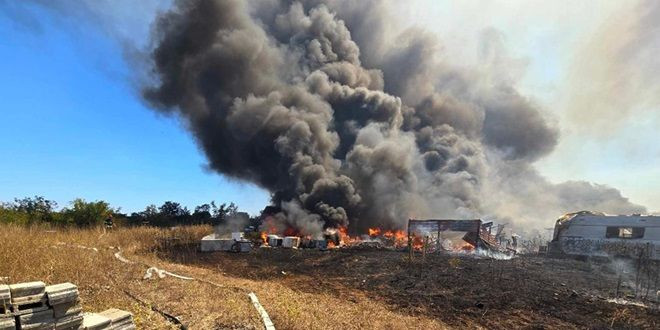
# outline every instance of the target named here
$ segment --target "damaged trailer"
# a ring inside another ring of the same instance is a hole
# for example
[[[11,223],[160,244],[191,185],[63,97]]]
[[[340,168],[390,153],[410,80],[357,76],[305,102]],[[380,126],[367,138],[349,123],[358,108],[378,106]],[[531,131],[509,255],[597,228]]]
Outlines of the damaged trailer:
[[[481,249],[510,254],[515,253],[515,248],[506,247],[500,243],[503,226],[499,225],[497,230],[493,234],[493,222],[484,223],[481,219],[463,220],[453,220],[449,219],[441,220],[432,219],[426,220],[409,219],[408,224],[408,244],[414,246],[421,238],[428,237],[431,251],[455,251]]]
[[[548,247],[548,253],[579,256],[648,258],[654,260],[660,260],[660,216],[646,216],[638,214],[628,215],[607,215],[603,213],[587,211],[581,211],[564,215],[556,221],[553,238]]]

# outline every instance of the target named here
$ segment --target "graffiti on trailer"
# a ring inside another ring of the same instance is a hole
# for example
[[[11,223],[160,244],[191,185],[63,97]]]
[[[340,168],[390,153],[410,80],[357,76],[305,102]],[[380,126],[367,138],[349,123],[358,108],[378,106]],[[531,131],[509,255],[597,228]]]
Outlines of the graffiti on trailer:
[[[596,240],[570,237],[568,237],[561,240],[561,247],[564,252],[569,254],[586,255],[613,256],[621,256],[638,257],[647,254],[648,257],[654,258],[660,255],[660,246],[645,242],[634,242],[615,240]]]

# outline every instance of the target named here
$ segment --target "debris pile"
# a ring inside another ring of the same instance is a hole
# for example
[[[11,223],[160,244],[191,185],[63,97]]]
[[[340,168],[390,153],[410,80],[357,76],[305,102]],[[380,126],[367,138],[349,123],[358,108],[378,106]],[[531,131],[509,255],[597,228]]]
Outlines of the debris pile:
[[[83,313],[81,305],[77,286],[71,283],[64,283],[46,286],[44,282],[38,281],[8,285],[0,285],[0,330],[55,329],[90,329],[126,330],[135,329],[131,313],[115,309],[110,309],[99,314],[89,313]]]

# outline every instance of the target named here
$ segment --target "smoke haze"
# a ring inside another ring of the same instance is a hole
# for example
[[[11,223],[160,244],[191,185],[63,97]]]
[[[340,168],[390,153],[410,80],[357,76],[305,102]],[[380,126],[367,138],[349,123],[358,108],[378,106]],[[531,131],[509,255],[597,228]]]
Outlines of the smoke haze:
[[[436,37],[416,28],[389,35],[387,6],[381,2],[319,1],[178,1],[173,9],[159,16],[154,26],[153,84],[144,89],[144,98],[161,111],[177,114],[186,124],[209,159],[210,167],[222,174],[256,183],[272,193],[273,203],[284,210],[280,220],[311,234],[325,227],[348,226],[359,233],[374,225],[403,229],[408,218],[492,217],[507,220],[520,227],[538,228],[559,215],[577,209],[592,209],[613,213],[645,212],[645,208],[631,203],[614,188],[584,182],[548,183],[531,165],[553,150],[560,135],[551,118],[535,103],[515,89],[517,60],[507,57],[496,30],[483,32],[479,55],[485,65],[471,69],[452,67],[439,56],[443,49]]]
[[[317,0],[291,1],[177,0],[168,11],[158,11],[146,56],[135,54],[136,45],[128,45],[138,80],[143,82],[144,58],[148,58],[148,82],[141,85],[143,99],[160,112],[178,117],[203,151],[211,169],[226,176],[257,184],[271,193],[273,203],[283,211],[274,217],[282,229],[293,227],[305,234],[314,235],[329,227],[348,226],[351,232],[364,233],[368,227],[404,228],[408,218],[485,218],[507,222],[520,231],[549,227],[560,214],[585,209],[618,214],[647,212],[645,207],[629,202],[616,188],[580,181],[552,184],[534,168],[534,163],[553,152],[560,138],[557,120],[516,87],[527,61],[509,56],[500,31],[486,28],[478,37],[477,64],[457,66],[458,59],[449,59],[439,36],[419,27],[401,29],[394,22],[394,2],[379,1]],[[654,63],[647,40],[654,38],[658,6],[638,6],[627,21],[636,28],[622,30],[624,44],[606,50],[626,49],[634,56],[593,63],[583,68],[585,77],[610,74],[616,66],[632,71],[632,60]],[[99,13],[111,3],[85,2],[79,13]],[[66,7],[35,1],[57,13],[71,13]],[[596,85],[594,93],[610,96],[615,87]],[[104,30],[113,30],[113,19],[105,19]],[[587,116],[583,106],[575,106],[577,116]],[[621,92],[632,96],[633,86]],[[150,3],[151,7],[163,10],[163,6]],[[121,31],[122,44],[128,32]],[[633,96],[621,100],[633,102]]]
[[[598,28],[588,42],[581,46],[578,50],[571,68],[569,91],[567,95],[567,119],[577,127],[576,131],[583,132],[599,137],[611,136],[617,129],[633,120],[639,120],[640,115],[646,113],[660,105],[660,85],[657,76],[660,71],[660,59],[657,55],[660,51],[660,2],[651,0],[642,0],[631,2],[626,2]]]

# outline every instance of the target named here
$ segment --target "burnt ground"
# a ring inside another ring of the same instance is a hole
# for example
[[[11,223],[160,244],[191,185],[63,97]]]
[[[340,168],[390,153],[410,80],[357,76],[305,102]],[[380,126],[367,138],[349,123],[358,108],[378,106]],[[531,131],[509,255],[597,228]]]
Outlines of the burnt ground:
[[[274,281],[295,290],[310,293],[332,293],[348,302],[366,298],[383,301],[399,313],[436,318],[453,327],[501,329],[518,328],[538,329],[559,328],[601,329],[660,329],[660,313],[656,307],[644,307],[616,304],[606,300],[615,296],[618,276],[609,264],[538,256],[521,256],[508,260],[481,259],[443,255],[428,255],[423,264],[419,255],[410,263],[407,253],[388,250],[358,249],[337,249],[329,251],[273,249],[258,249],[250,253],[236,254],[219,252],[215,253],[202,253],[189,249],[177,249],[162,251],[157,256],[182,264],[209,269],[237,278]],[[621,290],[626,291],[625,283]]]

